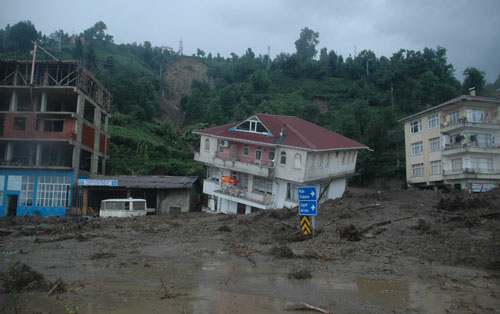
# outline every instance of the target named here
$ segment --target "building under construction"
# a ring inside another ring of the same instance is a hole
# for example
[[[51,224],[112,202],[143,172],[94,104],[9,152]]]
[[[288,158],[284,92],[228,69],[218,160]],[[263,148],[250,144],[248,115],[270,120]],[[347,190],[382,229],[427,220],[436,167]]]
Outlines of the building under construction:
[[[71,207],[71,187],[76,184],[78,179],[84,179],[93,174],[104,174],[109,147],[108,125],[111,96],[108,90],[84,67],[77,62],[67,61],[0,61],[0,216],[31,214],[64,216],[67,205]]]

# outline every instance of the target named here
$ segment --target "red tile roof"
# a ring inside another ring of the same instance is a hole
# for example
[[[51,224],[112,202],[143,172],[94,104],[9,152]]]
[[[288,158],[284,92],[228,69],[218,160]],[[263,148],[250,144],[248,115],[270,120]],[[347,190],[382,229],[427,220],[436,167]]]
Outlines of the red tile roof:
[[[367,146],[310,122],[294,116],[285,116],[265,114],[254,114],[274,136],[271,136],[241,131],[229,130],[232,127],[237,125],[243,121],[195,131],[194,133],[213,136],[227,139],[242,140],[250,141],[265,144],[272,144],[284,146],[294,147],[311,150],[322,150],[349,149],[355,148],[359,149],[368,148]],[[284,126],[286,135],[280,139],[280,132]]]

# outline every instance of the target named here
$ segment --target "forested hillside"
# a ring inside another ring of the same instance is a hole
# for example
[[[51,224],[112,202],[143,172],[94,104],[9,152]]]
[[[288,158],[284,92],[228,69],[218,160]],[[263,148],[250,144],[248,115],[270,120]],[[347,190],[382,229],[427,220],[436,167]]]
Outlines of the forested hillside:
[[[59,59],[74,59],[82,61],[112,93],[111,156],[107,166],[110,174],[134,174],[203,175],[203,166],[193,161],[192,151],[197,145],[197,139],[190,130],[238,120],[258,112],[299,116],[368,145],[373,151],[360,154],[358,170],[362,175],[357,179],[368,179],[380,176],[404,176],[404,140],[402,126],[396,120],[466,92],[469,87],[476,86],[479,94],[485,95],[500,87],[500,76],[494,84],[485,85],[484,73],[472,67],[464,71],[465,79],[462,84],[455,78],[453,67],[447,60],[445,47],[425,48],[419,51],[401,49],[389,57],[375,55],[371,50],[364,50],[355,56],[345,57],[325,48],[319,49],[319,34],[306,27],[301,31],[295,44],[296,52],[292,54],[282,53],[270,60],[268,56],[256,56],[250,47],[243,56],[233,54],[228,58],[198,50],[194,57],[180,56],[165,48],[152,46],[150,42],[116,45],[103,22],[97,23],[77,36],[70,36],[61,29],[49,35],[41,34],[28,20],[0,30],[1,45],[0,54],[1,59],[30,59],[31,40],[36,40]],[[194,78],[188,91],[182,91],[172,81],[168,66],[176,63],[178,75]],[[168,118],[178,109],[182,110],[172,124]],[[186,74],[201,69],[207,73],[192,76]],[[50,59],[41,53],[40,58]],[[186,58],[194,61],[182,62]]]

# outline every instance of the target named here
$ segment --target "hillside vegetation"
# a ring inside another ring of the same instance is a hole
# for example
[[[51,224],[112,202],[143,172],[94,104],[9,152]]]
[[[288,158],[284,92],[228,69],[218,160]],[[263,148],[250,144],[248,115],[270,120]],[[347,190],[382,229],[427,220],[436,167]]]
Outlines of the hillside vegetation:
[[[465,79],[462,85],[454,76],[454,68],[447,60],[445,47],[425,48],[421,51],[400,49],[390,57],[377,57],[371,50],[363,50],[358,55],[345,58],[334,51],[323,48],[318,51],[319,34],[306,27],[301,32],[295,44],[296,54],[281,53],[272,60],[267,56],[256,56],[250,47],[242,57],[232,53],[229,59],[199,50],[192,57],[180,56],[166,49],[152,46],[150,42],[116,45],[103,22],[98,22],[78,36],[70,36],[61,29],[47,36],[38,31],[28,20],[0,30],[0,38],[5,38],[0,54],[1,59],[30,59],[31,40],[36,40],[59,59],[73,59],[82,61],[113,94],[110,157],[107,169],[110,174],[128,174],[203,175],[203,166],[193,161],[192,149],[198,146],[198,139],[190,133],[194,129],[236,121],[258,112],[298,116],[368,145],[374,152],[361,152],[357,170],[362,175],[356,179],[364,180],[375,177],[404,176],[404,139],[402,125],[396,120],[464,93],[470,86],[475,86],[479,94],[486,94],[500,87],[500,76],[494,84],[486,85],[483,72],[475,68],[468,68],[464,73]],[[40,58],[50,58],[40,54]]]

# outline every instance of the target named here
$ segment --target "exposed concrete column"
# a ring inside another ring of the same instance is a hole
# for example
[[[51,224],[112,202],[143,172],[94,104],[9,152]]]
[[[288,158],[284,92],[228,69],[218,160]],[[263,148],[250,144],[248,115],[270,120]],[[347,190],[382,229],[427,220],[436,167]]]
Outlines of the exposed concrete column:
[[[7,148],[4,156],[6,161],[7,161],[7,165],[9,165],[12,159],[13,151],[13,144],[12,142],[8,142],[7,144]]]
[[[42,92],[41,97],[41,102],[40,111],[42,112],[46,112],[47,110],[47,92],[43,91],[45,92]]]
[[[9,106],[9,111],[11,111],[12,112],[17,110],[18,94],[18,92],[17,91],[13,91],[11,99]]]
[[[102,111],[99,107],[95,107],[94,114],[94,126],[95,130],[94,137],[94,144],[91,162],[91,173],[98,173],[99,165],[98,166],[99,160],[99,152],[100,140],[101,118]]]
[[[75,132],[77,137],[74,143],[73,154],[73,159],[72,164],[74,172],[74,179],[77,180],[78,178],[80,162],[81,143],[82,139],[83,120],[83,116],[85,101],[85,96],[79,92],[78,95],[76,115],[76,119]]]
[[[41,143],[37,143],[36,146],[35,163],[36,166],[40,166],[41,165],[42,149],[42,145]]]

